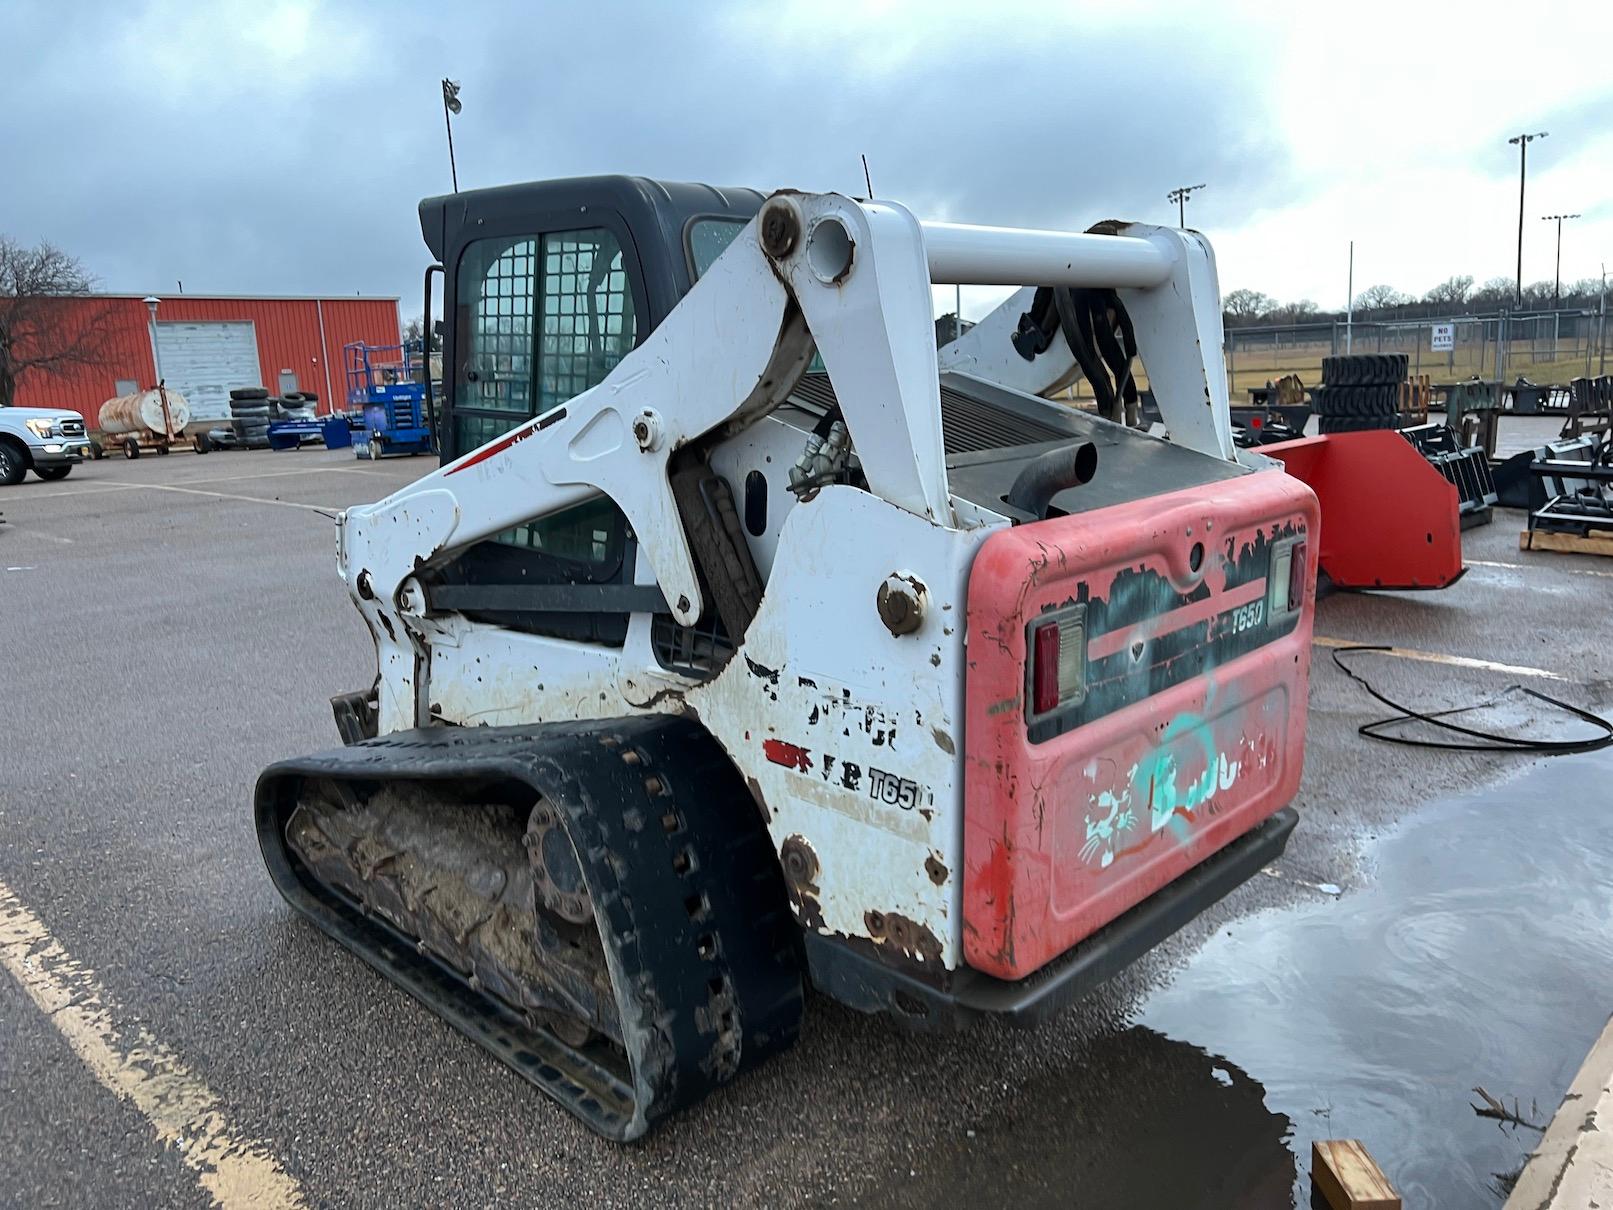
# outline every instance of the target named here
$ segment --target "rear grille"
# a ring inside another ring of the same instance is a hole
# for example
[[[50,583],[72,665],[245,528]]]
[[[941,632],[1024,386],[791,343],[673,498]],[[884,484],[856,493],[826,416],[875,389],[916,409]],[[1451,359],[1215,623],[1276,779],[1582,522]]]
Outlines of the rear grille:
[[[60,420],[59,425],[63,437],[82,437],[85,433],[85,424],[81,418]]]
[[[734,645],[719,621],[714,618],[691,627],[681,626],[669,615],[657,614],[652,617],[651,632],[652,649],[658,664],[667,670],[698,678],[704,678],[716,673],[733,653]]]
[[[942,385],[940,389],[944,446],[949,455],[1071,439],[1069,432],[1025,417],[1014,416]]]
[[[942,384],[940,388],[943,440],[946,453],[951,455],[1070,439],[1069,431],[1027,417],[1015,415],[970,397]],[[826,412],[836,404],[836,395],[826,373],[808,373],[802,377],[791,397],[799,403]]]

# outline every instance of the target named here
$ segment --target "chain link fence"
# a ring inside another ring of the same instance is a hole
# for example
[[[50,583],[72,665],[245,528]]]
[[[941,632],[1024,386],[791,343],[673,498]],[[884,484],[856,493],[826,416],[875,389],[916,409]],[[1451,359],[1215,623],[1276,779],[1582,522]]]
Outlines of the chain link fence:
[[[1540,313],[1478,315],[1397,321],[1347,322],[1343,321],[1226,328],[1225,351],[1234,402],[1247,398],[1247,391],[1296,373],[1307,387],[1320,383],[1322,358],[1350,353],[1404,353],[1411,376],[1426,376],[1434,387],[1477,378],[1485,382],[1511,384],[1521,377],[1541,385],[1565,386],[1573,378],[1607,373],[1609,354],[1606,316],[1598,310],[1562,310]],[[1451,348],[1436,351],[1431,347],[1435,326],[1452,326]]]

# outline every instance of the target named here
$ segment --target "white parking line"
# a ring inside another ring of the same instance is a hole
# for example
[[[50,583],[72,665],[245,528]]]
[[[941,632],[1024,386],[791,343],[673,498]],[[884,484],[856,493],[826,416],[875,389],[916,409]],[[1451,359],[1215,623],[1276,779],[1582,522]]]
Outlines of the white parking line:
[[[238,494],[170,485],[146,484],[131,484],[122,486],[132,490],[158,490],[277,506],[289,507],[314,512],[333,519],[339,508],[330,508],[297,502],[247,496]]]
[[[142,1026],[121,1023],[123,1016],[91,970],[76,962],[4,883],[0,881],[0,961],[101,1084],[117,1096],[133,1104],[149,1120],[162,1142],[174,1146],[216,1204],[228,1210],[307,1207],[299,1184],[285,1172],[263,1144],[233,1131],[221,1102],[173,1053]]]
[[[1514,570],[1537,570],[1549,564],[1541,563],[1526,564],[1507,562],[1468,559],[1463,561],[1469,566],[1487,567]],[[1557,567],[1552,569],[1574,574],[1605,578],[1613,578],[1613,571],[1607,571],[1567,567]]]
[[[1570,679],[1543,669],[1501,663],[1473,658],[1392,646],[1383,647],[1367,642],[1316,635],[1312,640],[1315,645],[1328,648],[1372,647],[1376,653],[1411,660],[1551,680],[1562,681]]]
[[[108,484],[95,486],[76,486],[72,488],[54,491],[40,492],[30,490],[7,498],[8,502],[27,503],[32,501],[62,497],[104,494],[122,489],[133,485],[117,484]]]
[[[181,486],[188,486],[200,483],[223,482],[239,482],[257,479],[287,477],[316,473],[354,473],[368,475],[381,473],[357,466],[337,465],[326,465],[244,475],[209,477],[186,480]],[[161,485],[126,484],[121,486],[137,487],[142,486],[163,486]]]
[[[97,483],[46,492],[29,491],[18,495],[15,499],[20,503],[53,498],[84,496],[122,490],[131,490],[143,488],[161,489],[172,486],[176,488],[198,483],[225,482],[242,482],[256,479],[285,477],[315,473],[357,474],[372,477],[394,478],[387,472],[360,466],[332,465],[246,475],[210,477],[187,480],[184,485],[173,485],[130,483]]]

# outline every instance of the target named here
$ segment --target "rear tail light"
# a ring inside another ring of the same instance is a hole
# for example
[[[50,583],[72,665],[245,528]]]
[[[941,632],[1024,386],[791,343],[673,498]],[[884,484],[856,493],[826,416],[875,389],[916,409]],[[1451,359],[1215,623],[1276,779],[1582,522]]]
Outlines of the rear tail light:
[[[1033,713],[1043,714],[1055,709],[1058,703],[1058,669],[1060,649],[1060,635],[1058,625],[1052,621],[1038,626],[1034,632],[1033,693]]]
[[[1078,607],[1052,615],[1045,615],[1032,624],[1030,648],[1031,658],[1029,681],[1030,713],[1035,716],[1045,715],[1083,698],[1086,656],[1085,607]]]
[[[1268,577],[1267,619],[1277,619],[1298,610],[1303,603],[1308,572],[1307,544],[1303,538],[1283,540],[1273,550]]]

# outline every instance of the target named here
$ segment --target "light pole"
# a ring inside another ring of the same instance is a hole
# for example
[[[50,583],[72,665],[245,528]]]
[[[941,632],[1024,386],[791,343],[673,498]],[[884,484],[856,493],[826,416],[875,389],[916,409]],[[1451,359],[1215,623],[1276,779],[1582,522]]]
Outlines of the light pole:
[[[1203,189],[1207,185],[1201,184],[1179,187],[1169,192],[1168,200],[1178,204],[1179,212],[1179,227],[1185,229],[1185,202],[1192,193]]]
[[[462,103],[459,99],[460,83],[444,77],[441,82],[443,99],[445,121],[453,187],[453,191],[457,194],[457,169],[455,161],[450,114],[459,114],[462,109]]]
[[[1509,145],[1518,145],[1520,152],[1520,201],[1518,227],[1517,277],[1515,305],[1521,306],[1522,258],[1524,219],[1524,199],[1527,145],[1534,140],[1548,137],[1548,132],[1541,132],[1520,134],[1509,139]]]
[[[1556,221],[1556,263],[1554,293],[1554,309],[1560,306],[1560,283],[1561,275],[1560,271],[1562,224],[1564,220],[1575,219],[1582,215],[1575,213],[1573,214],[1558,214],[1546,216],[1542,216],[1542,221]]]
[[[163,377],[160,362],[160,352],[158,343],[157,322],[158,307],[161,300],[155,296],[147,296],[143,301],[147,307],[150,319],[151,337],[155,372],[158,385],[162,385]]]

